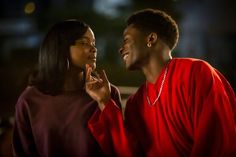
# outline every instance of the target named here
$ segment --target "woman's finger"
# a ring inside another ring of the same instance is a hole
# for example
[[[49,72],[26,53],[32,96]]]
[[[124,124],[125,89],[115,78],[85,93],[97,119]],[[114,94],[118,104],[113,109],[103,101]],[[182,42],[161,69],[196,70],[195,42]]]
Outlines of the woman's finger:
[[[92,69],[87,63],[86,66],[86,82],[90,81],[91,79],[91,75]]]

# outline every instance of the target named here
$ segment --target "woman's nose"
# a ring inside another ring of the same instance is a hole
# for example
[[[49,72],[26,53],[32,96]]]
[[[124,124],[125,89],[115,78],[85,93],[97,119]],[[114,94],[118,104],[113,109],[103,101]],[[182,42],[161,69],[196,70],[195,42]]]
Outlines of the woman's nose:
[[[90,50],[94,53],[96,53],[97,52],[97,48],[94,46],[92,46],[92,50]]]

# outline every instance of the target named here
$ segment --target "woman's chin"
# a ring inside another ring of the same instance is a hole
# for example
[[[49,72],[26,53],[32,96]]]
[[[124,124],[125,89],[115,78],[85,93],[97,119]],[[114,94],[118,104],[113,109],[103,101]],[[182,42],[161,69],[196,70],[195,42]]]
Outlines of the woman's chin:
[[[93,70],[97,69],[96,68],[96,63],[91,63],[93,64],[89,64],[89,65],[92,69]]]

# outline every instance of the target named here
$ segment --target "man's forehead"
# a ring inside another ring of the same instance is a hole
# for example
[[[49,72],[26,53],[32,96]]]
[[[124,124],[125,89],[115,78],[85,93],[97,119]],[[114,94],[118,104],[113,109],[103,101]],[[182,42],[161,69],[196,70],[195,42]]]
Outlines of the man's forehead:
[[[132,25],[130,25],[126,27],[123,33],[124,38],[126,36],[131,36],[135,35],[136,37],[136,35],[142,33],[138,30],[140,29],[138,29],[134,26]]]
[[[124,36],[128,35],[129,33],[130,35],[131,29],[134,27],[130,25],[126,27],[123,33]]]

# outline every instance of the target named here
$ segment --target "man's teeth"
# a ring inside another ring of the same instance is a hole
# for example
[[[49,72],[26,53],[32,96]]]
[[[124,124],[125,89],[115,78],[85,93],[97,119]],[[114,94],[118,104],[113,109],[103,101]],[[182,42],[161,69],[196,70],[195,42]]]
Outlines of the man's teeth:
[[[126,60],[128,56],[128,54],[125,54],[123,57],[124,60]]]

